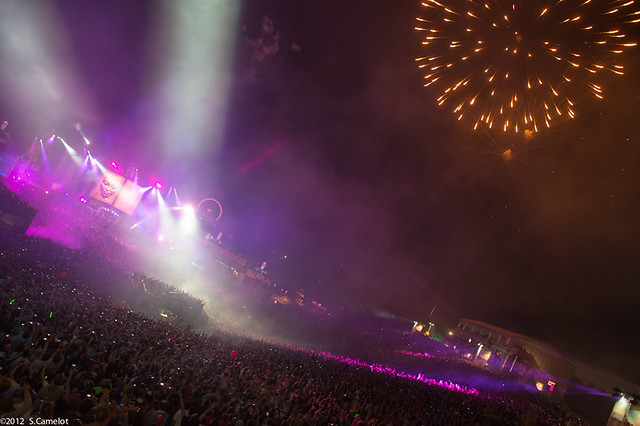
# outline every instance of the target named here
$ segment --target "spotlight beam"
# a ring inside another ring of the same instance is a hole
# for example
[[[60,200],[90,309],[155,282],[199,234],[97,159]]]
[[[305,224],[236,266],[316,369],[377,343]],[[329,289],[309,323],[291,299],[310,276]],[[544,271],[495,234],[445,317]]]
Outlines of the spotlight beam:
[[[226,113],[231,78],[232,56],[234,49],[239,12],[242,2],[237,0],[191,1],[172,0],[160,3],[158,33],[154,39],[159,40],[156,53],[157,82],[161,108],[155,139],[161,142],[166,159],[176,159],[177,164],[196,159],[205,151],[216,151],[224,129],[223,123]]]

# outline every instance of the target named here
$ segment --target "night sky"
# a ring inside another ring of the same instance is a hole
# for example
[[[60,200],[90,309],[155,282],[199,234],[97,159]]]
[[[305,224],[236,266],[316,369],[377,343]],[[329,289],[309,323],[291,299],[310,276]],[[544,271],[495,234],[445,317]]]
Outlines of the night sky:
[[[182,16],[192,40],[198,38],[198,17],[228,8],[225,1],[191,2],[190,11],[167,1],[132,1],[86,2],[69,0],[20,6],[21,1],[4,1],[0,6],[2,92],[0,111],[16,141],[26,148],[35,137],[47,137],[54,131],[73,145],[82,147],[74,123],[81,123],[96,158],[139,167],[142,181],[156,177],[177,188],[182,200],[195,202],[207,196],[220,200],[225,210],[219,227],[248,257],[267,259],[274,269],[285,270],[289,284],[320,300],[388,312],[412,320],[427,320],[433,306],[435,322],[453,328],[459,318],[476,318],[547,342],[574,357],[640,383],[640,342],[638,338],[640,289],[640,86],[640,53],[636,47],[626,55],[626,76],[607,79],[605,101],[584,99],[575,106],[577,115],[529,139],[487,131],[475,132],[436,104],[414,60],[420,53],[420,35],[413,28],[420,9],[418,0],[326,2],[314,1],[239,1],[238,18],[204,26],[227,35],[229,55],[217,67],[226,69],[213,84],[208,78],[212,63],[188,63],[202,51],[221,49],[204,36],[191,56],[181,50],[177,33],[166,30],[167,16]],[[177,118],[190,108],[204,116],[202,128],[189,127]],[[210,81],[206,90],[196,90],[187,101],[166,106],[168,99],[179,99],[201,80]],[[501,154],[511,148],[511,160]]]

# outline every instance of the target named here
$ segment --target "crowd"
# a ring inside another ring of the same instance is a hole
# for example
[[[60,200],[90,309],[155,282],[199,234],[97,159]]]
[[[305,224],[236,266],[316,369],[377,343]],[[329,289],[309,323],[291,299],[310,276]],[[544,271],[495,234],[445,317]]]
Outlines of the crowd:
[[[203,301],[157,279],[136,273],[136,264],[142,263],[140,253],[122,234],[120,224],[99,209],[83,208],[79,200],[60,191],[44,191],[27,183],[11,181],[12,191],[0,183],[0,218],[3,211],[10,213],[12,218],[24,216],[24,211],[38,210],[32,217],[31,226],[23,227],[27,234],[52,240],[74,249],[73,253],[74,259],[68,263],[84,278],[110,288],[116,288],[113,292],[125,296],[130,305],[152,316],[156,316],[161,311],[166,311],[168,315],[194,323],[201,323],[207,319],[203,309]],[[51,250],[57,250],[57,246],[52,246]]]
[[[36,421],[62,419],[69,424],[92,425],[122,424],[141,425],[339,425],[366,424],[413,425],[514,425],[525,424],[564,425],[577,420],[556,406],[536,396],[515,392],[468,394],[375,372],[367,368],[350,366],[312,353],[236,336],[217,329],[207,333],[195,332],[188,322],[163,322],[132,309],[124,289],[130,289],[132,277],[99,260],[97,254],[63,247],[49,241],[8,230],[0,230],[0,417],[30,419]]]

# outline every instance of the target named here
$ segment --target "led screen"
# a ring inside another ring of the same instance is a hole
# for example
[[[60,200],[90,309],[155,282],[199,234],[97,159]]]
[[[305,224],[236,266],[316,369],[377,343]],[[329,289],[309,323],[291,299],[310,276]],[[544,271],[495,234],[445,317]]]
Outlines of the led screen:
[[[122,189],[124,185],[125,179],[124,177],[115,173],[109,171],[105,171],[98,183],[92,192],[91,197],[109,205],[113,205],[114,202],[119,193]]]
[[[130,215],[134,212],[144,192],[144,189],[132,181],[127,180],[117,196],[113,204],[114,207]]]

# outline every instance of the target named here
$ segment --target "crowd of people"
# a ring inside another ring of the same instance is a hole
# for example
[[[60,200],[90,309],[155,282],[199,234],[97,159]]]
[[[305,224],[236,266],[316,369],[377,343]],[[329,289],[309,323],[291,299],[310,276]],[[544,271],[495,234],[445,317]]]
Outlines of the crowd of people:
[[[37,214],[30,216],[33,220],[28,228],[23,227],[27,234],[55,241],[69,248],[76,249],[82,258],[80,265],[91,265],[90,268],[76,265],[74,269],[93,280],[99,280],[110,287],[116,285],[120,294],[125,294],[130,305],[152,316],[163,310],[169,315],[194,322],[206,321],[206,315],[203,310],[203,301],[155,278],[136,273],[136,265],[142,263],[140,252],[134,245],[121,234],[121,227],[113,217],[101,209],[91,209],[74,197],[59,191],[44,191],[26,182],[11,180],[12,191],[0,183],[0,212],[6,212],[12,219],[24,216],[24,212],[37,210]]]
[[[185,318],[172,322],[160,321],[135,309],[130,301],[132,282],[144,282],[144,276],[126,274],[101,259],[97,253],[68,248],[38,237],[28,236],[10,229],[1,229],[0,234],[0,369],[0,417],[44,420],[64,419],[62,424],[98,425],[117,424],[148,425],[341,425],[366,424],[415,425],[485,425],[534,424],[553,425],[578,424],[574,417],[539,396],[521,392],[482,392],[472,395],[372,371],[368,368],[349,365],[310,352],[230,334],[222,330],[197,331]],[[156,287],[165,285],[149,280]]]

